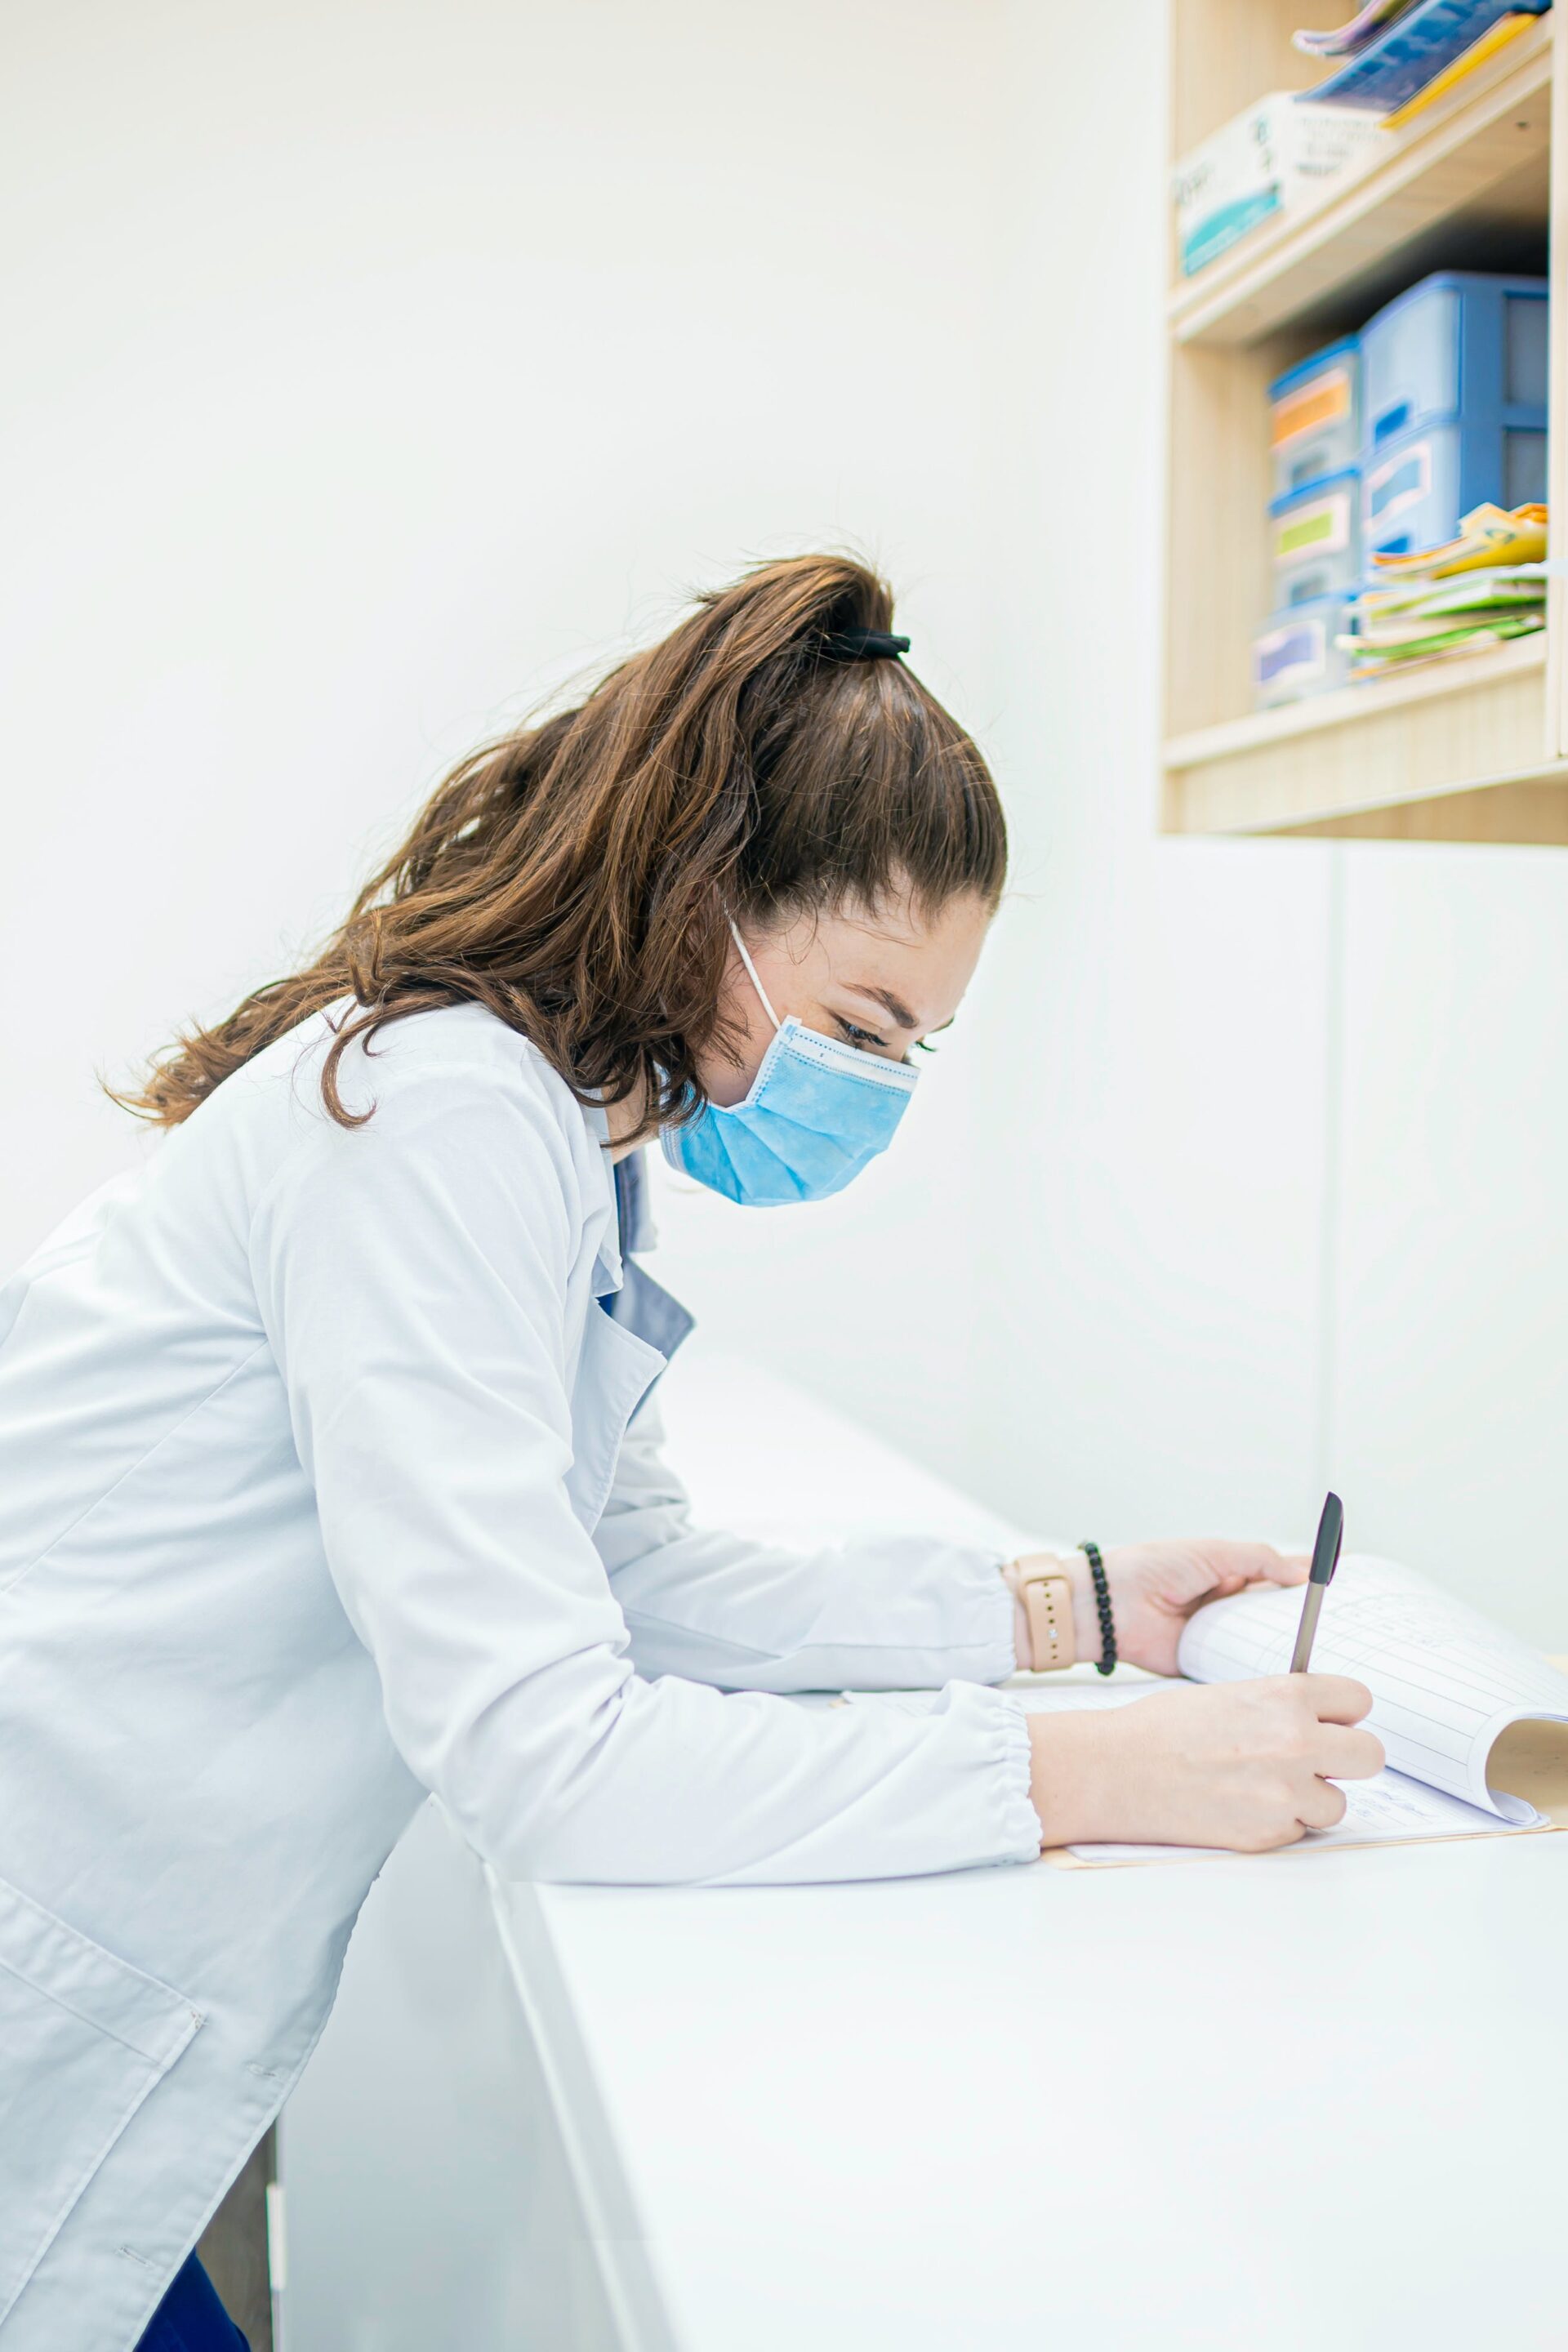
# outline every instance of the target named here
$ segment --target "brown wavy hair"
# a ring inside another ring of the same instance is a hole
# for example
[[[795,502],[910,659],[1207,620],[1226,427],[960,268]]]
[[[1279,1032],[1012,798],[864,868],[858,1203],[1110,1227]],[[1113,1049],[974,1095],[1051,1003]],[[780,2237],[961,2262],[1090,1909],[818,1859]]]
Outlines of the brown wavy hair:
[[[323,1097],[334,1119],[358,1124],[339,1096],[339,1065],[351,1042],[421,1010],[473,1001],[531,1040],[580,1099],[640,1100],[647,1129],[692,1111],[703,1098],[695,1060],[718,1034],[731,912],[760,926],[814,909],[902,900],[927,916],[965,892],[994,908],[1005,883],[1005,826],[993,782],[975,744],[900,659],[846,657],[844,633],[891,628],[892,595],[876,573],[847,557],[810,556],[768,563],[710,594],[660,642],[620,664],[578,705],[474,751],[437,788],[404,843],[361,890],[343,923],[308,967],[256,990],[223,1022],[187,1031],[116,1101],[153,1123],[173,1127],[191,1116],[223,1080],[309,1015],[350,998],[323,1066]]]

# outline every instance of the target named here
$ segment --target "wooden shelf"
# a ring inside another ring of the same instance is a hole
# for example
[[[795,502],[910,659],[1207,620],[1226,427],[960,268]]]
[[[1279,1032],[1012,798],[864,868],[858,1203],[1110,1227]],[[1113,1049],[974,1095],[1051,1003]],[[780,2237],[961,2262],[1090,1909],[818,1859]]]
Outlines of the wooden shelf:
[[[1170,323],[1178,341],[1219,344],[1248,344],[1282,328],[1356,323],[1393,293],[1435,267],[1514,266],[1532,240],[1543,243],[1548,206],[1553,24],[1550,14],[1516,38],[1444,101],[1415,119],[1386,162],[1308,215],[1257,232],[1196,278],[1181,282],[1170,298]]]
[[[1568,844],[1568,581],[1552,578],[1544,632],[1464,660],[1375,680],[1260,714],[1251,711],[1251,644],[1273,601],[1265,518],[1273,486],[1267,392],[1270,379],[1333,335],[1355,328],[1393,295],[1436,268],[1483,268],[1550,274],[1552,294],[1548,471],[1554,557],[1568,509],[1568,167],[1552,173],[1554,125],[1563,125],[1556,161],[1568,165],[1568,5],[1558,5],[1410,125],[1377,168],[1308,215],[1259,231],[1170,297],[1168,321],[1164,719],[1159,822],[1165,833]],[[1172,0],[1172,156],[1183,155],[1265,91],[1301,87],[1318,69],[1291,47],[1300,0]]]
[[[1546,648],[1540,636],[1403,677],[1374,681],[1173,739],[1165,745],[1164,829],[1177,832],[1568,843],[1568,761],[1544,758]]]

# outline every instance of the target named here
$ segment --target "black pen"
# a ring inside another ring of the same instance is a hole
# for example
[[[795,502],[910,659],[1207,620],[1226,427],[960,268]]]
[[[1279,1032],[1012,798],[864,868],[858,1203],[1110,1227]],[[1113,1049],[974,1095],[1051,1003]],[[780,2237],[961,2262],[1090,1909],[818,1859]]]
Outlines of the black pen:
[[[1340,1555],[1343,1528],[1343,1509],[1340,1498],[1331,1491],[1326,1497],[1315,1540],[1309,1580],[1289,1669],[1291,1673],[1307,1673],[1324,1594],[1334,1574]]]

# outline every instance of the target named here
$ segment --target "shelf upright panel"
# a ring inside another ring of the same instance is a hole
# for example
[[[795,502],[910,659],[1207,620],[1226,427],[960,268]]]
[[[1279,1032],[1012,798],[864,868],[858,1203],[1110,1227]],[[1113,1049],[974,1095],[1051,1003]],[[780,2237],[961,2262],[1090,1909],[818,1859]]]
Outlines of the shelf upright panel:
[[[1163,733],[1174,735],[1236,717],[1250,708],[1250,637],[1269,607],[1264,518],[1270,489],[1265,387],[1280,364],[1277,351],[1210,352],[1173,342],[1168,346],[1164,522]],[[1172,0],[1170,14],[1170,159],[1173,163],[1266,90],[1306,86],[1318,77],[1316,63],[1292,48],[1290,36],[1300,17],[1300,0]],[[1167,793],[1162,822],[1173,823],[1174,803]]]

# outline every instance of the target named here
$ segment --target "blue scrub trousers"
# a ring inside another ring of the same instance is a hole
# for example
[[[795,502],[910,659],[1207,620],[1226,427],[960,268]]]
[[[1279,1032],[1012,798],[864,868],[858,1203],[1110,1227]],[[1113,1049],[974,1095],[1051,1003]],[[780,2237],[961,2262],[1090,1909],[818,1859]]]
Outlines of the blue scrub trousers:
[[[136,2352],[248,2352],[247,2338],[228,2317],[201,2263],[193,2252],[179,2271],[139,2343]]]

